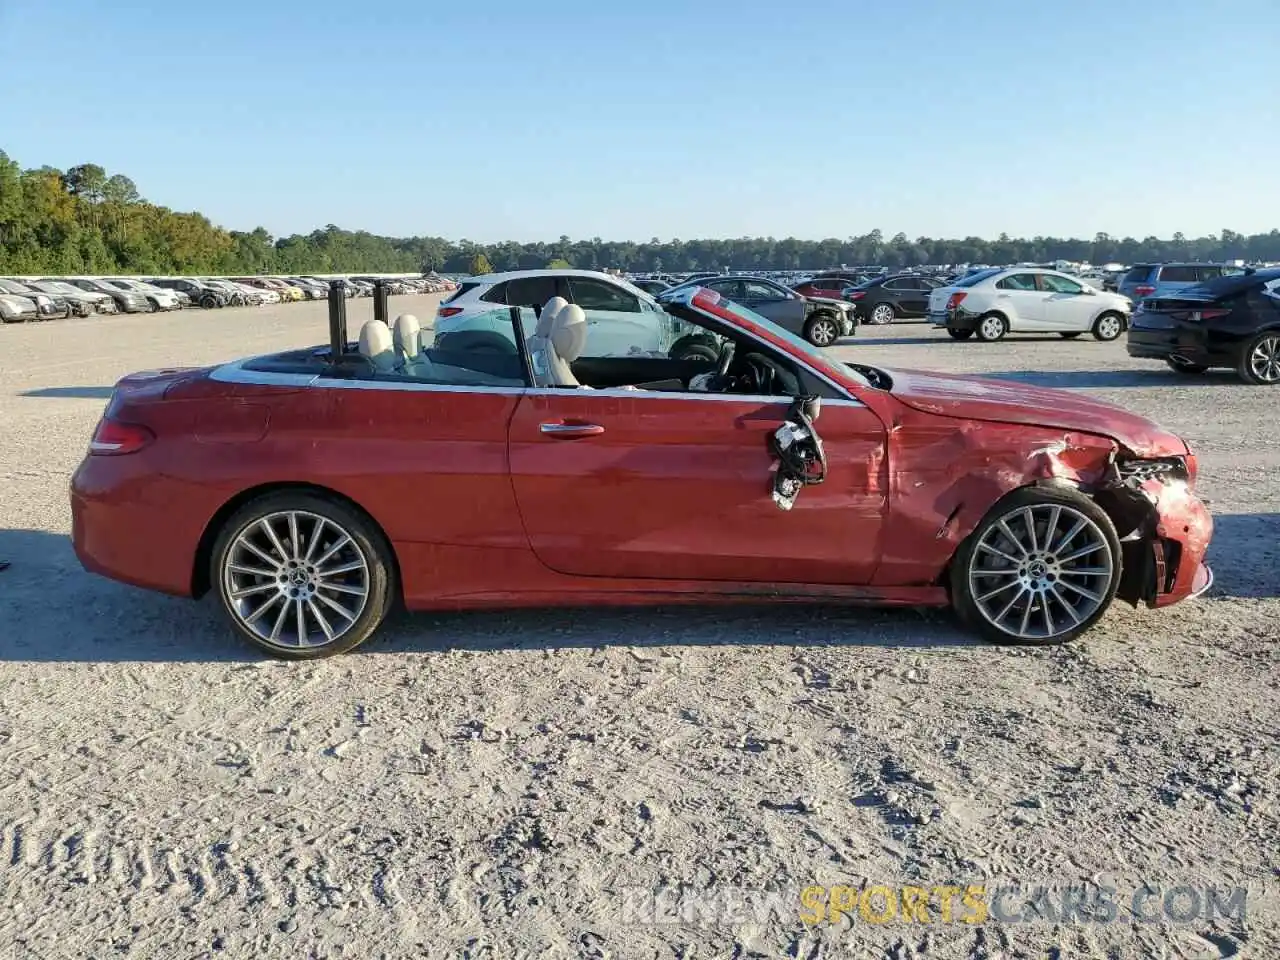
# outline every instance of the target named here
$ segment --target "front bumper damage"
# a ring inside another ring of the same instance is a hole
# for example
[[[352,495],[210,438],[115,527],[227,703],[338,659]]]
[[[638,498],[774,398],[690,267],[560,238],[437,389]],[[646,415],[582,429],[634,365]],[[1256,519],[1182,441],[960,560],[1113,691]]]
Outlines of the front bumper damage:
[[[1214,524],[1204,503],[1192,491],[1196,461],[1189,453],[1186,458],[1143,460],[1113,459],[1110,470],[1095,494],[1095,500],[1113,519],[1121,536],[1122,574],[1117,596],[1135,606],[1164,607],[1206,592],[1213,583],[1212,571],[1204,561]]]

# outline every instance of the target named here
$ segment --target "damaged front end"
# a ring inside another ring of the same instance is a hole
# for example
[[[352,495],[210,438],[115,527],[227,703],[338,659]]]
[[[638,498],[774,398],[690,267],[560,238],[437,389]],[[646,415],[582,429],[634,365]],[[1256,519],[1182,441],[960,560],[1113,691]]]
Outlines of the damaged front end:
[[[1139,458],[1117,453],[1112,459],[1109,470],[1093,492],[1093,498],[1110,516],[1121,539],[1122,575],[1116,596],[1136,606],[1163,607],[1204,592],[1212,583],[1212,573],[1203,561],[1212,533],[1213,522],[1203,502],[1192,491],[1196,475],[1195,455],[1153,458]]]

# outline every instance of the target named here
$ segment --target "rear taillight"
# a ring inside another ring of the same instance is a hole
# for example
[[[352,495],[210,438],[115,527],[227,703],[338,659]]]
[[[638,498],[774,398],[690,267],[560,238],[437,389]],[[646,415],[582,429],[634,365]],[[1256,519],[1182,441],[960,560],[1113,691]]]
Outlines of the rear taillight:
[[[454,316],[463,312],[463,308],[453,307],[438,307],[437,317],[446,318]]]
[[[139,424],[125,423],[104,417],[99,423],[89,445],[89,454],[94,455],[120,455],[131,454],[139,451],[154,441],[155,435],[150,429]]]
[[[846,295],[848,299],[854,301],[859,300],[865,297],[865,292],[861,291],[854,291],[850,292]]]
[[[1154,286],[1145,284],[1136,286],[1134,291],[1136,296],[1141,297],[1149,296],[1155,293],[1156,289]]]
[[[950,295],[946,305],[946,310],[951,311],[957,309],[967,296],[967,292],[955,292]]]

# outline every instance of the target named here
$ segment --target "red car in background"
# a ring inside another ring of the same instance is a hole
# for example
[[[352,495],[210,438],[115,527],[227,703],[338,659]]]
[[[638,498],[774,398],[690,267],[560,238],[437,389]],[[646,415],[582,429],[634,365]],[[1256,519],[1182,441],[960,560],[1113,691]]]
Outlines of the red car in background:
[[[195,598],[212,589],[237,632],[273,655],[307,659],[349,650],[372,634],[397,599],[411,609],[780,600],[954,607],[961,620],[995,643],[1065,642],[1095,624],[1115,597],[1161,607],[1204,591],[1212,580],[1203,560],[1213,524],[1193,492],[1197,463],[1184,442],[1147,420],[1075,394],[970,378],[839,363],[791,333],[704,288],[691,288],[660,309],[634,315],[638,339],[673,341],[694,331],[719,345],[715,365],[648,349],[584,357],[588,313],[557,298],[541,308],[495,307],[509,327],[509,344],[437,342],[410,317],[364,323],[357,346],[347,341],[344,310],[332,307],[330,343],[201,369],[152,370],[119,381],[71,486],[74,547],[85,568],[138,586]]]
[[[849,300],[848,293],[856,287],[856,283],[848,279],[839,277],[817,277],[792,286],[794,291],[806,297]]]

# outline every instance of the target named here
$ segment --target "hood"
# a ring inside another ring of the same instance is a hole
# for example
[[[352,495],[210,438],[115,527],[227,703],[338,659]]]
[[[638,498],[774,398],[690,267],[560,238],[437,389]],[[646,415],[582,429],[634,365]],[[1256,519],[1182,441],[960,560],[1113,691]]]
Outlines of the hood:
[[[12,308],[20,310],[29,310],[35,307],[35,301],[30,297],[23,295],[0,293],[0,299]]]
[[[885,370],[893,380],[892,395],[912,408],[931,414],[965,419],[1048,427],[1109,437],[1141,457],[1181,456],[1189,452],[1186,443],[1150,420],[1117,407],[1073,392],[977,377],[908,370]]]

